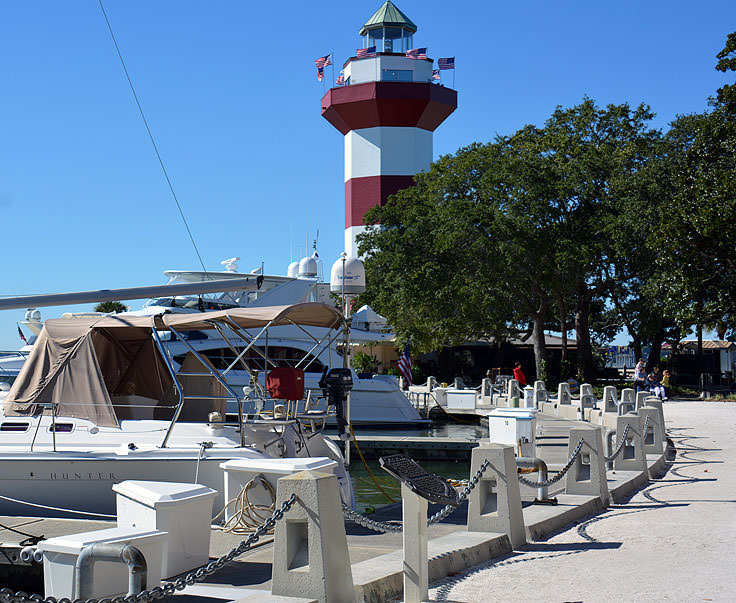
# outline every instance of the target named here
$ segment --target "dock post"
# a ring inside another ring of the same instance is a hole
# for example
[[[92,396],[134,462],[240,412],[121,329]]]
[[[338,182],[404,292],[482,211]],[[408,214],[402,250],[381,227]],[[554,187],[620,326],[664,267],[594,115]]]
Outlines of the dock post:
[[[651,396],[650,392],[646,391],[640,391],[636,393],[635,404],[635,410],[638,411],[640,407],[644,406],[647,398]]]
[[[419,496],[402,482],[401,487],[402,502],[403,536],[403,571],[404,603],[420,603],[428,599],[428,535],[427,516],[428,500]]]
[[[641,416],[633,413],[628,413],[617,418],[617,438],[621,438],[628,424],[629,429],[623,449],[619,455],[614,459],[614,471],[641,471],[647,479],[649,478],[647,462],[643,447],[642,427],[643,421]]]
[[[569,383],[563,382],[558,385],[558,392],[557,401],[558,405],[571,405],[572,395],[571,397],[570,387]]]
[[[541,380],[534,381],[534,404],[537,409],[542,410],[542,404],[548,401],[548,395],[546,389],[545,382]]]
[[[644,406],[639,409],[639,414],[644,422],[649,415],[649,424],[647,430],[643,435],[643,445],[645,454],[652,454],[661,455],[665,450],[665,439],[663,426],[660,422],[660,417],[658,409],[653,406],[649,406],[647,402],[647,406]]]
[[[514,550],[526,544],[526,536],[517,470],[513,447],[492,443],[483,443],[472,450],[471,470],[470,474],[471,478],[477,473],[484,461],[488,460],[489,465],[481,477],[476,487],[470,492],[468,507],[468,530],[479,532],[495,532],[507,534]]]
[[[618,408],[617,395],[617,391],[615,386],[605,386],[603,392],[603,411],[611,413],[617,413]]]
[[[324,602],[349,603],[355,602],[355,595],[337,478],[335,475],[317,472],[303,471],[277,480],[277,509],[295,493],[298,499],[281,520],[276,523],[274,538],[272,584],[272,595],[314,598]]]
[[[657,408],[658,414],[659,423],[662,429],[663,439],[666,443],[666,433],[664,416],[663,411],[663,401],[656,397],[649,397],[646,401],[646,406]]]
[[[568,449],[568,456],[572,454],[580,439],[585,440],[580,453],[568,471],[566,481],[566,494],[573,494],[599,496],[606,507],[609,501],[609,495],[605,462],[605,453],[601,428],[594,426],[581,426],[570,429]]]
[[[593,391],[592,385],[585,383],[580,385],[580,406],[583,410],[587,408],[591,409],[595,408],[597,404],[597,400]]]
[[[618,405],[618,415],[623,415],[627,413],[635,410],[635,392],[633,388],[624,388],[621,393],[621,399]]]

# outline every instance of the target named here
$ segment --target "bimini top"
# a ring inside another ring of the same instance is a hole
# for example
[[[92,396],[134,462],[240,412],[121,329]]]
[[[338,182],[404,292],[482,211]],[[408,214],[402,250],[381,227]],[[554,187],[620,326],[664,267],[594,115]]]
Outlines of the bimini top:
[[[275,306],[237,308],[208,312],[185,314],[175,313],[160,315],[160,321],[156,325],[156,329],[165,329],[169,327],[176,329],[204,329],[211,328],[213,323],[230,323],[241,328],[261,328],[267,326],[280,326],[294,324],[335,329],[341,328],[343,323],[343,316],[339,309],[323,303],[313,302],[306,302],[298,304]]]
[[[215,324],[231,325],[243,329],[294,324],[339,330],[343,324],[342,314],[336,307],[314,302],[282,306],[243,308],[198,313],[174,313],[152,316],[111,315],[101,318],[91,317],[47,320],[29,356],[4,401],[5,416],[32,415],[55,408],[56,415],[86,419],[103,426],[117,426],[123,418],[136,418],[132,409],[125,409],[121,402],[111,400],[133,394],[149,399],[156,406],[166,409],[175,405],[173,379],[152,336],[153,329],[159,331],[173,329],[191,330],[210,329]]]

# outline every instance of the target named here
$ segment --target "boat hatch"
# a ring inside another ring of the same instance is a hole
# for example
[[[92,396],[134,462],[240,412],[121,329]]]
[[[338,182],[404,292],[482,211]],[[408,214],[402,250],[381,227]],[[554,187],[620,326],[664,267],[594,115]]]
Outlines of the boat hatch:
[[[61,422],[57,422],[49,426],[48,430],[49,432],[64,433],[71,433],[74,428],[74,424],[72,423]]]
[[[29,422],[17,422],[15,421],[11,422],[5,421],[0,424],[0,431],[9,432],[26,432],[29,428]]]

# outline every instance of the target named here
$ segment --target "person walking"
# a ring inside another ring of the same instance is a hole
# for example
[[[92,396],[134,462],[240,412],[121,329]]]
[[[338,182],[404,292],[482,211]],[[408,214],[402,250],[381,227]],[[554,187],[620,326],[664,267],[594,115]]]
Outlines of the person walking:
[[[517,361],[513,370],[514,379],[518,382],[520,387],[526,386],[527,384],[526,378],[522,370],[521,366],[521,362]]]

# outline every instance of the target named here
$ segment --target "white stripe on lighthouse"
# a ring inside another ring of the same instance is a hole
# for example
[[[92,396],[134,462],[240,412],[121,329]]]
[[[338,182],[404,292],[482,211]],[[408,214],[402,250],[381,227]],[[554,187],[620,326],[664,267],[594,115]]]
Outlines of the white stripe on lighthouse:
[[[420,128],[408,127],[374,127],[349,131],[345,136],[345,182],[353,178],[387,175],[412,175],[429,169],[432,160],[433,146],[433,133]]]

